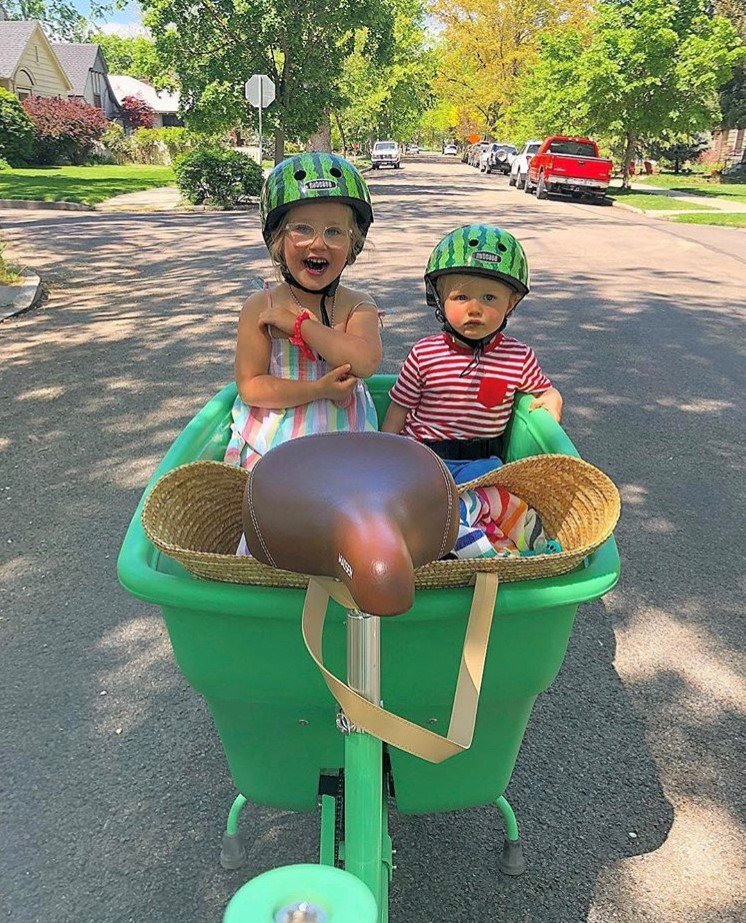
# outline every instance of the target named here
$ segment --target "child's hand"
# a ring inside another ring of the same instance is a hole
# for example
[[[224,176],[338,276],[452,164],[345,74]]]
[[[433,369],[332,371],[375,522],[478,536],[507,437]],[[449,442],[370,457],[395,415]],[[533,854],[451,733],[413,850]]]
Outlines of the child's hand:
[[[331,371],[318,380],[316,384],[320,397],[343,403],[350,397],[359,379],[350,375],[351,364],[347,363]]]
[[[291,337],[295,332],[295,325],[298,312],[295,312],[289,309],[281,307],[273,303],[273,304],[263,309],[258,316],[258,325],[260,329],[265,330],[271,326]]]
[[[563,402],[562,396],[558,390],[554,388],[550,388],[535,399],[529,408],[530,412],[540,408],[544,409],[554,418],[557,423],[561,422]]]

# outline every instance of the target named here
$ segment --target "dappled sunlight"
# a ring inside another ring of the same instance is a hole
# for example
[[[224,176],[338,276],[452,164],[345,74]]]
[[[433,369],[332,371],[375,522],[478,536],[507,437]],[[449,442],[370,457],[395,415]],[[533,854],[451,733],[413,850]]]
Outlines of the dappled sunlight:
[[[676,677],[679,689],[677,707],[683,717],[696,697],[698,707],[697,714],[716,721],[724,710],[746,714],[746,661],[730,653],[731,663],[726,662],[722,646],[708,630],[691,621],[685,622],[658,608],[644,608],[635,613],[634,618],[616,631],[618,643],[616,664],[625,682],[642,683],[654,681],[661,675]]]
[[[103,634],[96,646],[111,665],[108,669],[99,671],[98,680],[101,690],[94,716],[98,733],[115,735],[126,734],[136,729],[149,712],[149,703],[140,696],[145,689],[155,696],[174,686],[175,677],[170,667],[172,656],[171,646],[159,612],[154,612],[136,617]]]
[[[676,409],[685,413],[689,413],[710,414],[715,412],[719,412],[731,409],[736,409],[736,405],[732,402],[713,399],[699,399],[695,401],[689,401],[683,400],[677,401],[673,398],[658,399],[657,403],[662,407]]]
[[[746,865],[746,828],[740,818],[717,801],[705,797],[676,804],[673,825],[664,844],[652,852],[622,860],[601,871],[594,901],[588,916],[588,923],[606,923],[615,917],[615,907],[629,907],[629,918],[636,920],[656,920],[685,919],[694,923],[710,923],[722,919],[735,919],[739,911],[743,911],[743,899],[744,869]]]

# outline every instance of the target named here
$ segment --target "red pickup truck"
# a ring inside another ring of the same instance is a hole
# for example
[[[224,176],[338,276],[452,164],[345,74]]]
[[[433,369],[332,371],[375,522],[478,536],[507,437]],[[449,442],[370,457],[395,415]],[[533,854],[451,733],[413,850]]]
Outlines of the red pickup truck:
[[[596,142],[584,137],[553,136],[546,139],[539,150],[530,160],[524,191],[528,193],[535,192],[537,198],[545,198],[550,193],[564,193],[573,196],[590,196],[603,199],[611,178],[612,161],[598,156],[598,147]]]

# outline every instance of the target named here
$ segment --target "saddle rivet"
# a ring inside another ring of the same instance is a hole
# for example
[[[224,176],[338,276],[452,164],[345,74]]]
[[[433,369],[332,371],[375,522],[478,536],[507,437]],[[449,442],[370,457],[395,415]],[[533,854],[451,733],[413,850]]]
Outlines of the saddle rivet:
[[[309,725],[309,721],[305,719],[299,719],[298,722],[299,726],[304,727],[305,727]]]
[[[428,720],[428,724],[433,725],[437,724],[438,723],[438,719],[434,717],[432,717]]]
[[[327,915],[319,906],[303,901],[287,906],[279,910],[275,915],[275,923],[325,923]]]

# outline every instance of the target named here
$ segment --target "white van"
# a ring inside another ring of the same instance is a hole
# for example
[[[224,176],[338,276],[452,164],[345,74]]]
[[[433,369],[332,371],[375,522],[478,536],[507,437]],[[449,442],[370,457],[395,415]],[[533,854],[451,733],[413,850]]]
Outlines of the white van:
[[[394,141],[386,140],[388,141],[376,141],[373,147],[371,155],[372,168],[377,169],[382,166],[387,165],[396,168],[400,168],[400,152],[399,145]]]

